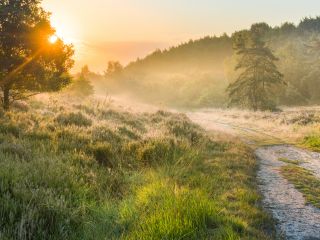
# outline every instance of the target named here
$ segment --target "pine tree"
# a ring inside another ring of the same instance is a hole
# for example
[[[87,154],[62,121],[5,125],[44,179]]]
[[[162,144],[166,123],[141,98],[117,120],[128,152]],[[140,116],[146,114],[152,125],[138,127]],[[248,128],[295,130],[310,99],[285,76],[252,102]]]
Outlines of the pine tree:
[[[251,109],[255,111],[260,110],[271,110],[275,109],[275,103],[272,98],[274,97],[272,93],[276,86],[284,84],[283,75],[279,72],[274,62],[278,60],[262,40],[261,28],[257,25],[250,30],[252,31],[244,31],[240,32],[235,35],[235,50],[238,57],[238,62],[235,69],[241,72],[235,82],[230,84],[227,90],[229,95],[230,105],[235,105]],[[265,27],[264,25],[262,30],[265,31]]]

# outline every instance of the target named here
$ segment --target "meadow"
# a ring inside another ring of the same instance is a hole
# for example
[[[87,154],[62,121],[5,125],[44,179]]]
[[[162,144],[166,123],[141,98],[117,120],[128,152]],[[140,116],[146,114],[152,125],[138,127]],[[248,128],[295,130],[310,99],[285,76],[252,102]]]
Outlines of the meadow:
[[[195,111],[191,111],[191,113],[202,114],[214,122],[219,124],[223,123],[240,130],[244,136],[248,130],[251,134],[255,133],[254,140],[259,141],[260,137],[262,139],[261,144],[278,144],[282,143],[286,144],[290,143],[299,146],[308,148],[315,151],[320,151],[320,108],[316,106],[302,107],[282,107],[277,111],[257,111],[255,112],[247,110],[233,108],[227,109],[204,109]]]
[[[161,110],[141,112],[132,111],[113,102],[93,99],[79,102],[53,95],[40,100],[32,99],[27,102],[16,103],[9,112],[1,112],[0,125],[0,239],[177,239],[273,239],[274,232],[272,219],[262,210],[255,180],[257,164],[251,150],[241,143],[214,133],[207,133],[197,125],[191,122],[185,115]]]

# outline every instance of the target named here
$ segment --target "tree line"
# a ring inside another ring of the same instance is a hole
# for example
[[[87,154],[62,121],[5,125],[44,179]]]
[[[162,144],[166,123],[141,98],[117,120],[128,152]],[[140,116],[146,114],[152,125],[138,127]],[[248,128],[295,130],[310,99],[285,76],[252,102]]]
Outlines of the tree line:
[[[235,105],[255,110],[262,109],[275,109],[277,105],[297,105],[320,104],[320,73],[319,68],[320,60],[320,17],[303,19],[299,24],[285,23],[278,27],[272,27],[265,23],[253,24],[250,29],[236,32],[230,36],[226,34],[189,41],[178,46],[163,50],[158,50],[142,59],[138,59],[124,67],[117,61],[109,62],[108,67],[103,75],[91,72],[88,67],[84,67],[81,72],[75,76],[76,80],[68,89],[70,93],[81,97],[93,94],[94,90],[99,94],[113,93],[111,94],[125,93],[153,103],[161,103],[177,107],[220,107],[230,105]],[[55,34],[55,29],[51,26],[49,18],[50,14],[41,7],[41,0],[2,0],[0,4],[0,99],[4,109],[8,110],[11,103],[42,92],[60,91],[72,82],[72,77],[69,72],[74,62],[72,58],[74,53],[73,46],[65,44],[59,37],[53,42],[48,40]]]
[[[239,76],[245,77],[243,72],[248,68],[249,61],[253,60],[262,65],[264,61],[278,73],[267,81],[262,79],[271,74],[269,70],[261,74],[262,88],[258,87],[257,93],[263,92],[261,99],[257,99],[261,109],[275,108],[276,105],[286,105],[290,106],[314,104],[320,104],[319,52],[320,48],[319,40],[320,36],[320,17],[314,18],[305,18],[297,25],[290,23],[285,23],[280,26],[272,27],[265,23],[253,24],[250,29],[239,31],[229,36],[225,34],[221,36],[206,37],[198,40],[191,40],[178,46],[163,50],[158,50],[142,59],[137,59],[116,74],[108,75],[103,85],[112,92],[120,93],[124,91],[147,101],[164,103],[176,107],[224,107],[228,104],[256,108],[248,105],[248,98],[237,101],[237,96],[245,95],[243,91],[235,91],[235,85],[229,87],[230,83],[235,83]],[[277,77],[279,84],[269,84]],[[238,44],[242,41],[242,47]],[[99,82],[101,88],[103,83]],[[240,60],[245,61],[240,64]]]

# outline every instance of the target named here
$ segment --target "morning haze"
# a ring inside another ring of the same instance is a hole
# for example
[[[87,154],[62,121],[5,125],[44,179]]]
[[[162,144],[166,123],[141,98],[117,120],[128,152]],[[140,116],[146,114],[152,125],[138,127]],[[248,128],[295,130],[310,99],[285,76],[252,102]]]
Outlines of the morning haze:
[[[52,21],[57,30],[58,35],[67,41],[75,44],[76,50],[77,69],[85,63],[89,64],[94,71],[103,71],[106,66],[103,62],[110,60],[119,60],[124,64],[143,56],[157,48],[164,48],[175,44],[209,35],[219,35],[225,33],[230,34],[235,31],[247,28],[254,22],[264,21],[272,26],[279,25],[287,21],[297,23],[305,16],[316,16],[320,7],[320,2],[316,0],[301,1],[297,0],[275,0],[263,1],[245,0],[241,1],[229,0],[224,1],[212,0],[168,0],[160,1],[138,0],[124,0],[120,1],[106,0],[70,0],[61,2],[54,0],[45,0],[43,6],[52,13]],[[120,48],[126,49],[127,54],[123,54]]]
[[[0,240],[79,240],[274,240],[281,239],[294,240],[319,239],[320,233],[320,11],[320,0],[209,0],[0,0]]]

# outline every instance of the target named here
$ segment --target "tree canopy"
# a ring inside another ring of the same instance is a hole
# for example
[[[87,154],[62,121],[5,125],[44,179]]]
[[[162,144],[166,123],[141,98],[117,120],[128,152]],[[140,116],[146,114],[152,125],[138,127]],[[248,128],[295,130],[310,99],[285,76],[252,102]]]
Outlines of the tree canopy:
[[[55,29],[51,26],[49,18],[50,14],[40,6],[41,0],[4,0],[0,2],[0,78],[1,98],[4,109],[8,109],[11,102],[20,99],[24,98],[36,93],[47,91],[57,91],[71,82],[68,72],[73,65],[72,57],[74,52],[72,46],[64,44],[62,40],[58,39],[54,43],[49,41],[49,38],[55,34]]]

